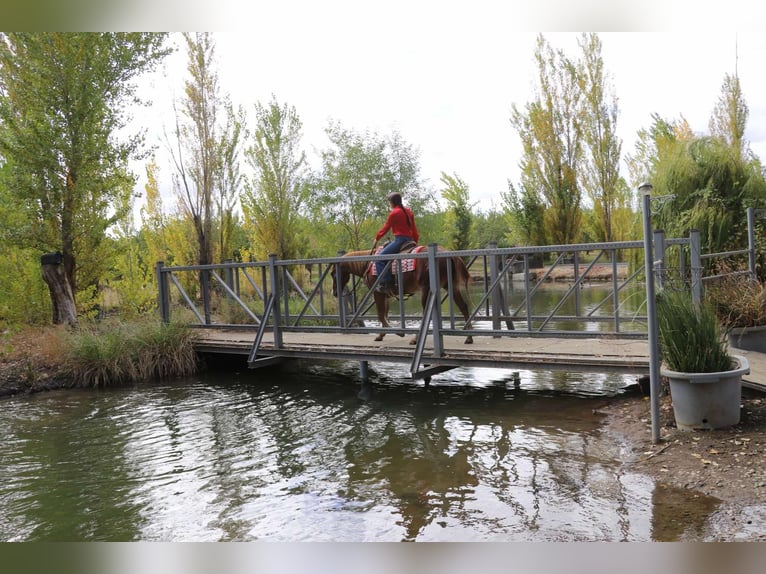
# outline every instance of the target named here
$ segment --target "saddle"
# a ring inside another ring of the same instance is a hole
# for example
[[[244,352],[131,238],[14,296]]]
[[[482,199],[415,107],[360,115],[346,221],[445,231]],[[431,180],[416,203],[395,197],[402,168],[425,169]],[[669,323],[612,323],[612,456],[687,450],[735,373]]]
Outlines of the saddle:
[[[392,273],[394,276],[394,283],[396,283],[396,277],[398,270],[398,266],[402,265],[402,272],[414,271],[417,261],[416,259],[402,259],[404,260],[394,261],[392,265]],[[426,248],[424,246],[418,246],[416,242],[411,241],[402,245],[398,253],[417,253]],[[375,265],[371,262],[367,272],[372,276],[377,276],[377,271]],[[376,255],[384,248],[386,244],[374,250]]]

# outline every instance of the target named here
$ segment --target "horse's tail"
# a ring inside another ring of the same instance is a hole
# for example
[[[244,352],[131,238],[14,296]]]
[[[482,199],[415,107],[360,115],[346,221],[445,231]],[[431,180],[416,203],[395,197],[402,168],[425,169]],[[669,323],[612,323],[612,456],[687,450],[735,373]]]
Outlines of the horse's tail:
[[[465,262],[461,257],[451,257],[452,267],[452,274],[456,281],[456,287],[467,292],[471,281],[471,275]]]

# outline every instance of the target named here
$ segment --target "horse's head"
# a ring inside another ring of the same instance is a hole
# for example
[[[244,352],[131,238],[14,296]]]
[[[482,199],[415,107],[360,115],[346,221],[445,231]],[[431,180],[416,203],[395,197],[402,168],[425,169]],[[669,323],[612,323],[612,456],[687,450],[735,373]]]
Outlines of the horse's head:
[[[333,297],[338,297],[338,285],[342,289],[346,286],[349,280],[350,276],[347,266],[343,263],[333,264],[331,269],[332,285],[332,293]],[[336,279],[336,274],[338,269],[340,269],[340,276]]]

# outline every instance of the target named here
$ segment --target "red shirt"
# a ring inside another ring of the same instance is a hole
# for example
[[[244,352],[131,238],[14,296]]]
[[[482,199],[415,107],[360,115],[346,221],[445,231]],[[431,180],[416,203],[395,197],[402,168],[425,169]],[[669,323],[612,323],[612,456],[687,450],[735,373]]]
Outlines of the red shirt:
[[[405,236],[412,237],[416,243],[419,239],[419,234],[415,222],[414,215],[410,208],[406,207],[402,208],[396,207],[391,210],[385,223],[376,236],[376,241],[380,240],[390,229],[395,236]],[[407,215],[409,218],[408,224]]]

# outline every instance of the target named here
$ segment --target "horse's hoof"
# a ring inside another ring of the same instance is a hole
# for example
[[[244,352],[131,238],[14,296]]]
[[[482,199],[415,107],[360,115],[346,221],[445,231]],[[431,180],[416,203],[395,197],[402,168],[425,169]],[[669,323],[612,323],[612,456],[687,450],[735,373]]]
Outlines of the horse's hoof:
[[[464,343],[465,344],[473,344],[473,338],[471,337],[467,337]]]
[[[409,342],[410,345],[416,345],[417,341],[416,338],[413,337]]]
[[[403,333],[397,333],[398,336],[403,338],[406,335]]]
[[[384,336],[383,334],[379,334],[374,340],[375,342],[379,342],[383,340]]]

